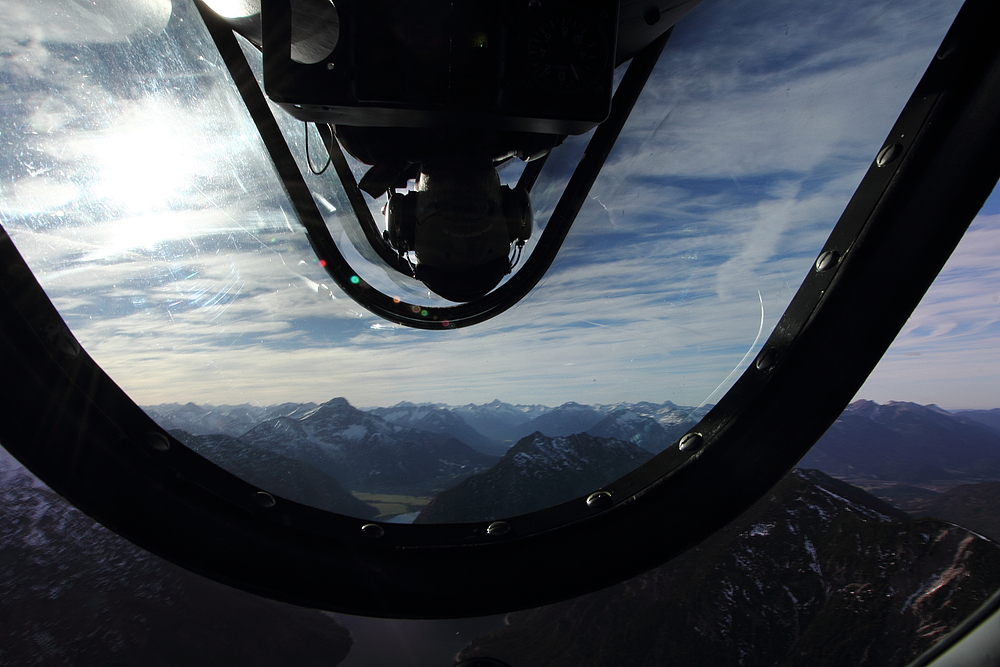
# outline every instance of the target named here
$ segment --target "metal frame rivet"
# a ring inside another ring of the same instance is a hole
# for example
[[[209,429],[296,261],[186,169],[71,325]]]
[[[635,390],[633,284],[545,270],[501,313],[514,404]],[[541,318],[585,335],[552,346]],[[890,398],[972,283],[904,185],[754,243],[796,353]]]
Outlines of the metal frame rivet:
[[[895,143],[883,147],[878,154],[875,161],[877,166],[880,168],[896,159],[902,153],[902,145]]]
[[[776,352],[772,347],[761,352],[755,363],[755,367],[760,371],[767,371],[773,366],[776,358]]]
[[[65,357],[69,359],[76,359],[81,354],[81,347],[78,341],[69,333],[64,333],[57,338],[56,345],[58,351]]]
[[[375,539],[383,537],[385,532],[383,527],[377,524],[369,523],[362,526],[361,529],[362,534],[366,537]]]
[[[587,506],[594,509],[603,509],[611,506],[612,496],[610,492],[601,490],[593,493],[588,496],[586,500]]]
[[[254,501],[260,506],[264,508],[270,508],[275,506],[276,502],[275,497],[265,491],[257,491],[253,497]]]
[[[679,449],[682,451],[695,451],[703,445],[704,439],[701,433],[693,432],[689,432],[682,437],[679,442]]]
[[[487,527],[486,531],[488,535],[496,537],[502,536],[510,532],[511,527],[506,521],[495,521]]]
[[[936,58],[939,60],[943,60],[949,57],[956,49],[957,44],[955,40],[951,40],[943,43],[936,54]]]
[[[170,441],[164,434],[157,432],[149,432],[146,436],[146,442],[148,446],[154,450],[162,452],[166,451],[170,449]]]
[[[815,263],[815,268],[817,272],[824,272],[832,268],[837,265],[840,259],[840,254],[835,250],[830,250],[821,254],[817,259]]]

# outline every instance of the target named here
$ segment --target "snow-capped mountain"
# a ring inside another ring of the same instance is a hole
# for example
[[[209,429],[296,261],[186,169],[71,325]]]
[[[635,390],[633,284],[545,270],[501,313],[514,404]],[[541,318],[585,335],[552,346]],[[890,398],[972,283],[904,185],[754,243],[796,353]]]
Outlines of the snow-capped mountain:
[[[583,496],[618,478],[653,457],[649,452],[629,442],[597,437],[583,433],[553,438],[537,432],[518,441],[489,471],[468,478],[454,487],[436,495],[417,518],[416,523],[480,521],[512,516],[547,507]]]
[[[1000,586],[1000,546],[956,526],[936,519],[913,520],[874,497],[814,470],[791,473],[762,500],[726,528],[671,562],[611,588],[565,602],[508,615],[506,626],[471,643],[458,657],[489,656],[514,665],[547,665],[551,667],[657,667],[661,665],[779,665],[903,667],[964,619]]]
[[[593,406],[600,412],[607,414],[620,410],[628,410],[636,414],[652,418],[665,428],[669,428],[684,423],[695,423],[703,417],[714,406],[710,404],[698,407],[679,406],[669,401],[659,404],[645,401],[634,403],[621,403],[610,405]]]
[[[569,402],[555,408],[534,405],[530,406],[514,405],[495,401],[487,405],[477,406],[470,405],[448,408],[452,412],[460,415],[472,427],[496,440],[512,443],[536,431],[554,437],[583,432],[594,432],[593,427],[613,413],[626,411],[655,421],[669,433],[682,433],[691,425],[697,422],[712,406],[697,408],[678,406],[668,401],[661,404],[646,402],[591,405]],[[627,441],[642,433],[630,431],[626,428],[614,436]]]
[[[240,440],[253,448],[271,451],[313,466],[336,480],[348,491],[413,493],[422,494],[450,486],[471,474],[487,469],[496,459],[480,453],[454,438],[398,425],[352,407],[345,398],[336,398],[315,408],[299,418],[281,417],[263,422],[241,436]]]
[[[145,412],[167,430],[181,430],[194,435],[224,434],[232,436],[239,436],[260,422],[282,416],[295,417],[315,408],[316,403],[285,403],[267,406],[256,406],[248,404],[215,406],[209,405],[200,406],[190,402],[185,404],[161,404],[144,408]]]
[[[701,418],[712,406],[696,408],[678,406],[668,401],[661,404],[647,402],[586,405],[570,402],[555,408],[539,405],[517,405],[495,400],[487,404],[452,406],[441,403],[422,403],[402,402],[390,407],[368,407],[363,410],[400,425],[451,436],[486,454],[499,456],[517,440],[537,430],[553,437],[586,431],[613,412],[627,411],[654,420],[670,433],[677,431]],[[143,409],[167,430],[179,429],[194,435],[223,434],[238,437],[260,423],[282,417],[299,418],[319,407],[314,403],[285,403],[271,406],[225,405],[220,406],[170,403],[148,406]],[[623,433],[617,437],[628,440],[635,435]]]
[[[619,409],[609,414],[587,431],[591,435],[629,441],[655,454],[661,452],[682,436],[696,422],[686,420],[682,420],[665,427],[653,417],[639,413],[631,409]]]
[[[146,408],[166,426],[187,424],[198,427],[188,433],[202,433],[213,428],[233,430],[260,415],[272,415],[263,422],[254,422],[250,444],[267,442],[279,447],[275,452],[313,466],[347,484],[373,483],[386,471],[376,465],[366,480],[361,478],[360,466],[372,464],[361,445],[348,451],[363,455],[353,472],[343,472],[348,454],[332,456],[340,442],[396,437],[398,450],[403,427],[424,433],[412,444],[418,449],[428,446],[428,433],[435,433],[440,447],[451,438],[483,453],[495,455],[535,430],[554,438],[581,432],[632,442],[656,454],[683,436],[712,406],[693,408],[664,403],[645,402],[591,405],[570,402],[554,408],[537,405],[514,405],[496,400],[488,404],[457,406],[403,403],[387,408],[368,408],[368,415],[379,421],[364,424],[360,414],[353,414],[343,428],[318,425],[319,415],[328,413],[334,400],[322,406],[290,403],[263,408],[248,406],[204,406],[170,404]],[[953,414],[939,408],[895,401],[882,405],[869,401],[858,401],[850,405],[800,464],[861,483],[935,484],[938,491],[961,482],[1000,480],[1000,432],[971,418],[970,414]],[[427,492],[468,474],[468,465],[489,465],[482,460],[454,459],[442,450],[439,465],[415,467],[431,475],[421,487]],[[395,483],[375,484],[375,488],[401,488],[416,482],[414,473],[404,485],[397,470]],[[918,491],[888,488],[875,491],[887,499],[897,493]],[[318,441],[327,443],[316,450]]]

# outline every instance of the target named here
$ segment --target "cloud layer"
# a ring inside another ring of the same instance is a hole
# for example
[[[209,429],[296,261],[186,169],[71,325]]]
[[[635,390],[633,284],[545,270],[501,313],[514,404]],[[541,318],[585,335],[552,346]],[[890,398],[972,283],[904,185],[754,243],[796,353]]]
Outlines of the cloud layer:
[[[470,329],[430,333],[396,327],[373,316],[340,293],[315,261],[242,105],[190,6],[178,1],[162,34],[137,19],[118,30],[138,35],[117,43],[51,27],[10,23],[0,41],[14,56],[0,63],[15,98],[0,111],[0,169],[4,169],[2,222],[85,347],[141,404],[178,401],[226,403],[319,400],[342,394],[359,405],[400,401],[486,402],[495,398],[518,402],[665,400],[694,405],[718,397],[732,371],[762,342],[796,289],[939,42],[959,3],[707,2],[677,26],[677,30],[548,276],[523,302],[501,317]],[[940,304],[904,333],[903,340],[952,343],[966,329],[981,343],[998,327],[981,321],[989,300],[974,293],[983,278],[968,269],[957,277],[951,291],[963,294],[961,308]],[[586,138],[572,138],[549,162],[533,193],[537,218],[544,226]],[[337,238],[342,237],[349,205],[333,176],[308,178]],[[430,297],[417,285],[401,286],[354,251],[346,251],[366,279],[409,300]],[[298,158],[304,154],[300,124],[282,119]],[[915,342],[906,351],[930,354]],[[72,1],[45,0],[58,9]]]

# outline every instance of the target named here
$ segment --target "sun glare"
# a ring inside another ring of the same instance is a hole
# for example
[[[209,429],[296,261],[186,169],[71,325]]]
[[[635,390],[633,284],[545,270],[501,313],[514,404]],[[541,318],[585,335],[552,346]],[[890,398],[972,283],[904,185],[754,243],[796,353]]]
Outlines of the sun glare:
[[[175,128],[156,122],[117,129],[96,142],[94,154],[99,170],[99,179],[94,189],[95,196],[117,203],[131,215],[159,212],[168,208],[189,186],[197,166],[197,149]]]
[[[103,201],[116,220],[109,225],[113,237],[106,240],[105,251],[119,252],[135,248],[151,248],[161,242],[180,237],[190,232],[182,220],[199,181],[212,171],[215,146],[207,137],[196,113],[149,99],[123,112],[112,126],[95,137],[88,137],[80,148],[90,166],[93,183],[91,193],[95,199]]]

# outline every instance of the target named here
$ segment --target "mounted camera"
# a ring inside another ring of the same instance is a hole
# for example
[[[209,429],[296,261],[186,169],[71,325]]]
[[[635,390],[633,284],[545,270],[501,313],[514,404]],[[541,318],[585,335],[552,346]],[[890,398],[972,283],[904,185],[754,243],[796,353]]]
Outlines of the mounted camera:
[[[295,59],[292,52],[294,18],[292,0],[266,0],[261,7],[265,92],[291,115],[306,121],[352,126],[425,128],[463,126],[485,130],[556,134],[580,134],[606,119],[610,106],[618,24],[618,0],[490,0],[338,0],[335,4],[336,23],[327,18],[327,34],[336,29],[336,40],[326,58],[307,63]]]
[[[483,322],[510,307],[532,289],[550,265],[676,21],[701,1],[685,0],[661,8],[659,0],[205,0],[233,28],[260,48],[263,56],[263,88],[269,98],[293,117],[317,125],[367,242],[386,266],[422,281],[433,292],[462,306],[438,307],[409,304],[363,285],[325,230],[302,199],[300,217],[323,265],[345,292],[368,309],[395,322],[420,328],[451,328]],[[503,287],[496,287],[513,270],[532,231],[531,188],[549,152],[566,138],[598,127],[592,147],[525,264]],[[529,162],[514,188],[502,186],[496,168],[514,158]],[[386,196],[384,230],[374,222],[361,192],[375,199]],[[612,98],[614,67],[630,59],[634,73]],[[358,183],[343,156],[344,151],[370,167]]]
[[[292,3],[288,0],[267,1],[262,8],[264,87],[269,97],[297,119],[336,126],[337,139],[356,158],[372,167],[359,186],[375,198],[387,192],[385,238],[414,276],[442,298],[464,303],[486,295],[510,272],[531,232],[531,202],[526,188],[502,188],[495,167],[512,156],[528,160],[542,156],[566,135],[585,132],[605,119],[610,109],[618,20],[618,0],[534,0],[530,2],[454,0],[346,0],[336,3],[336,39],[327,57],[310,63],[298,62],[289,46],[298,32]],[[410,180],[417,183],[416,193],[400,194]],[[417,264],[408,264],[411,250]]]

